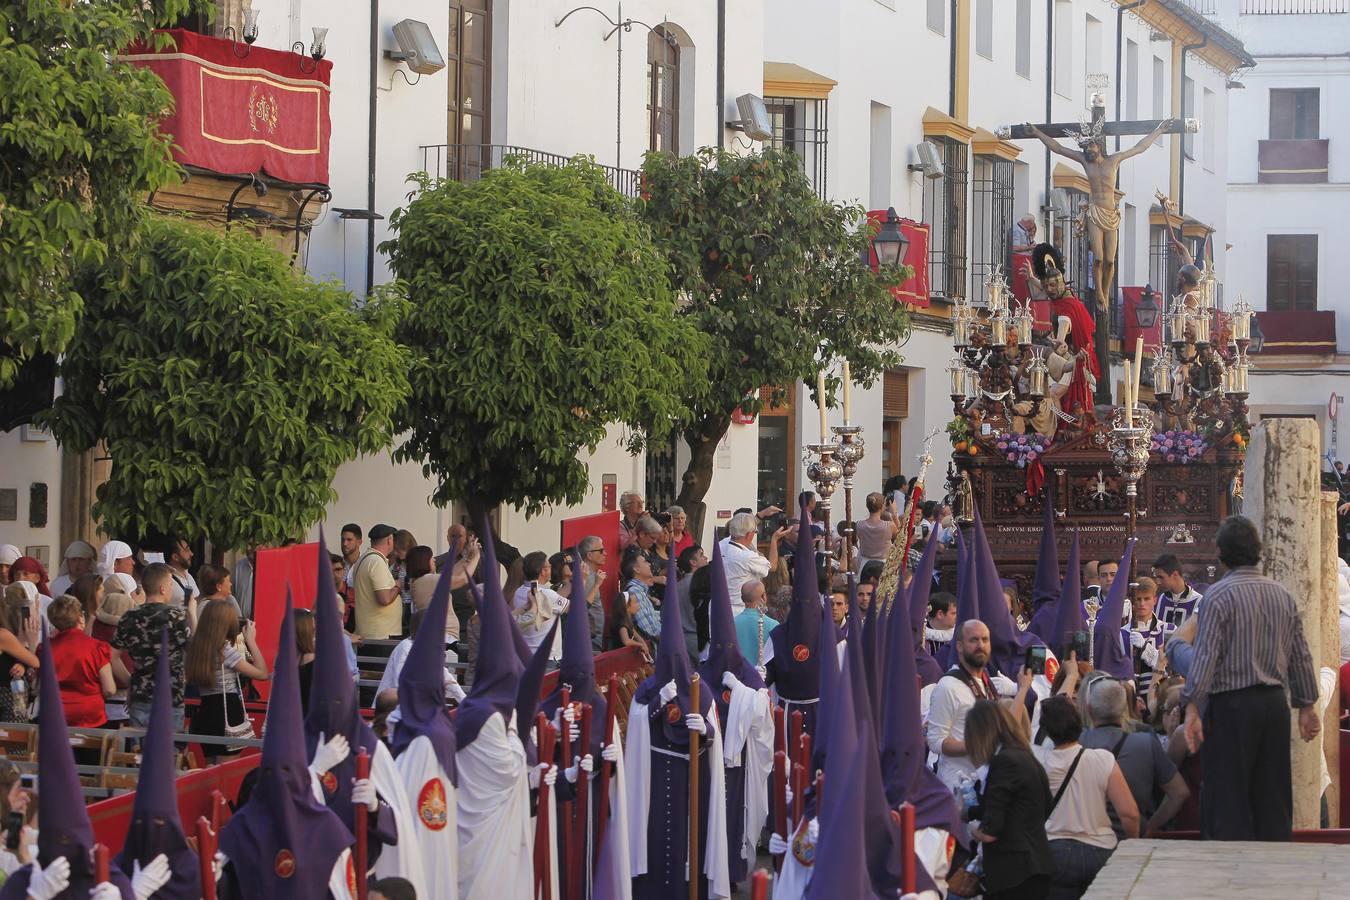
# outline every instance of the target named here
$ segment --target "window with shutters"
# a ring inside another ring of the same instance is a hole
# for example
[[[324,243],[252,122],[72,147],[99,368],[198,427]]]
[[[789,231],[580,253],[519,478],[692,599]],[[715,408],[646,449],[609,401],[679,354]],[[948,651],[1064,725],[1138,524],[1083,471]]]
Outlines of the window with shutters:
[[[1266,308],[1270,310],[1317,310],[1318,240],[1317,235],[1268,235],[1267,280]]]
[[[904,369],[887,370],[883,378],[881,452],[882,482],[895,475],[904,473],[901,435],[903,420],[908,417],[909,403],[909,372]]]
[[[679,153],[680,85],[680,47],[678,41],[660,25],[648,34],[648,93],[649,151]]]
[[[789,517],[795,517],[796,478],[799,462],[795,432],[796,419],[790,391],[781,393],[778,406],[770,406],[774,393],[773,386],[764,386],[760,391],[760,398],[763,404],[759,418],[758,437],[757,510],[773,505],[782,508]],[[768,541],[779,522],[767,520],[762,522],[758,539],[762,544]]]
[[[1319,106],[1320,92],[1317,88],[1296,89],[1270,89],[1269,137],[1273,140],[1314,140],[1319,138],[1320,122]]]
[[[491,164],[489,145],[491,141],[489,115],[491,87],[491,0],[464,0],[449,3],[449,31],[446,56],[448,80],[448,143],[452,149],[448,176],[463,181],[475,181]]]

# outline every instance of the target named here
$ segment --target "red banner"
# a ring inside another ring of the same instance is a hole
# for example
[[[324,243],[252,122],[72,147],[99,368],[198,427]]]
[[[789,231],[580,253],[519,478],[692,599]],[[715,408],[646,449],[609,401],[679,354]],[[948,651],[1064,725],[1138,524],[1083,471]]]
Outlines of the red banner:
[[[310,609],[317,589],[317,542],[277,548],[259,549],[256,553],[253,614],[257,625],[256,641],[270,668],[275,660],[280,625],[284,614],[288,586],[296,609]],[[270,681],[253,682],[265,700],[270,695]]]
[[[613,510],[595,514],[562,520],[560,532],[560,549],[577,546],[582,538],[593,535],[599,537],[606,552],[603,568],[605,575],[600,591],[600,598],[604,608],[606,628],[608,634],[612,603],[619,590],[619,570],[621,559],[619,548],[619,532],[620,512]]]
[[[1143,337],[1146,353],[1151,356],[1152,349],[1161,345],[1162,336],[1163,311],[1161,306],[1165,299],[1162,294],[1155,294],[1154,303],[1159,309],[1157,320],[1151,328],[1141,330],[1137,324],[1136,309],[1142,295],[1143,287],[1135,286],[1122,286],[1120,290],[1123,298],[1123,333],[1122,352],[1132,360],[1137,337]]]
[[[236,57],[234,49],[248,46],[183,30],[169,30],[173,43],[158,52],[144,46],[134,47],[124,59],[159,74],[174,97],[175,105],[160,127],[172,136],[176,161],[227,175],[263,172],[281,181],[328,184],[331,123],[329,115],[331,62],[289,52],[253,46],[243,58]]]
[[[914,267],[914,276],[891,290],[898,301],[917,307],[930,307],[930,295],[928,261],[929,225],[901,217],[899,226],[902,234],[908,242],[902,264]],[[866,213],[874,234],[886,220],[889,210],[872,210]],[[874,271],[878,269],[879,263],[874,249],[869,249],[869,264]]]

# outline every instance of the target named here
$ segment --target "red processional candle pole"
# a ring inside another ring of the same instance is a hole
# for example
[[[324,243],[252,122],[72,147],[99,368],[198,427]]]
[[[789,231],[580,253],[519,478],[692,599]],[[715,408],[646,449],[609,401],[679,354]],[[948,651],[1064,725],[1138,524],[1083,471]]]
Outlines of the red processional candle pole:
[[[95,873],[95,880],[97,884],[102,884],[110,881],[111,855],[108,846],[101,844],[95,844],[93,850]]]
[[[549,838],[550,796],[549,787],[544,778],[547,768],[541,772],[537,801],[538,806],[534,852],[535,896],[551,900],[550,854],[552,850]],[[554,759],[554,733],[544,714],[540,712],[536,717],[536,740],[539,762],[546,767],[552,767]]]
[[[690,767],[689,771],[690,781],[689,814],[690,820],[688,856],[689,876],[689,900],[699,900],[701,879],[699,865],[699,856],[700,812],[699,808],[701,773],[699,758],[700,734],[691,730],[689,737]],[[701,710],[700,699],[700,676],[694,673],[690,680],[690,707],[696,714]],[[710,797],[710,801],[717,802],[714,798]]]
[[[915,894],[917,885],[916,870],[917,862],[915,852],[915,807],[910,802],[904,802],[900,808],[902,837],[901,848],[902,856],[901,863],[902,893],[907,894]]]
[[[752,900],[768,900],[769,873],[765,870],[761,868],[752,875]]]
[[[355,876],[358,899],[364,900],[367,893],[368,863],[368,826],[369,810],[363,806],[355,809],[354,825],[355,849]],[[367,750],[362,746],[356,754],[356,777],[358,781],[369,779],[370,771],[370,758]]]
[[[216,900],[216,883],[214,869],[214,859],[217,848],[217,839],[210,822],[205,816],[199,816],[196,823],[197,850],[198,848],[201,891],[203,900]]]
[[[572,853],[571,833],[574,820],[574,803],[570,800],[564,800],[560,806],[557,830],[559,834],[559,865],[565,876],[571,873],[569,869]],[[560,712],[558,726],[560,730],[560,755],[559,766],[565,776],[566,769],[573,765],[571,727],[562,714],[571,709],[571,688],[564,685],[560,691]],[[559,891],[564,898],[570,897],[571,885],[562,885]]]
[[[579,768],[577,779],[576,803],[571,850],[568,860],[568,892],[579,900],[584,900],[585,882],[583,868],[586,854],[589,819],[590,779],[589,773]],[[592,705],[582,703],[580,711],[580,727],[578,755],[583,757],[590,752],[592,731]]]

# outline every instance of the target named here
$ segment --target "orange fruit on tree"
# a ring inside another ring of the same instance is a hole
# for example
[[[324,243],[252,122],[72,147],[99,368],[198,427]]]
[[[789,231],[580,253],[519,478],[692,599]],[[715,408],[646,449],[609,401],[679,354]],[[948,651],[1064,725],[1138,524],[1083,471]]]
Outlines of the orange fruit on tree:
[[[967,448],[967,442],[963,440],[964,441],[958,441],[954,446],[954,450],[958,452],[965,451]]]
[[[978,446],[971,444],[968,449],[969,455],[974,456],[978,455]]]

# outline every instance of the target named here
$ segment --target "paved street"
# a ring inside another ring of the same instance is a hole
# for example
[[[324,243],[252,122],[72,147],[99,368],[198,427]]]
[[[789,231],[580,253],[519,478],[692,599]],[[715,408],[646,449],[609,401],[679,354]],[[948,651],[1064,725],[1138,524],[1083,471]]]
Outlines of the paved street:
[[[1085,896],[1089,900],[1175,900],[1180,896],[1188,900],[1297,897],[1308,900],[1350,897],[1350,846],[1314,844],[1282,844],[1247,842],[1208,842],[1153,840],[1131,840],[1122,844]]]

